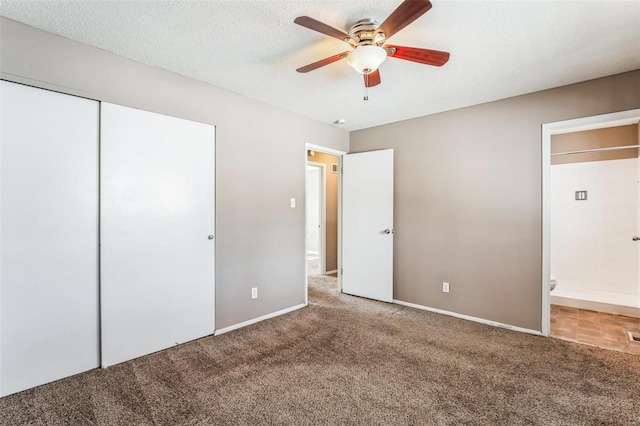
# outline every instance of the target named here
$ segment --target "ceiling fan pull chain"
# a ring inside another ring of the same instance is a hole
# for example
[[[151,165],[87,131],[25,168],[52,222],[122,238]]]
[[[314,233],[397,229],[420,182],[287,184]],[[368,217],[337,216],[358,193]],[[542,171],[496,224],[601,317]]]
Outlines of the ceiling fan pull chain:
[[[363,101],[368,101],[368,95],[369,77],[369,73],[365,73],[365,89]]]

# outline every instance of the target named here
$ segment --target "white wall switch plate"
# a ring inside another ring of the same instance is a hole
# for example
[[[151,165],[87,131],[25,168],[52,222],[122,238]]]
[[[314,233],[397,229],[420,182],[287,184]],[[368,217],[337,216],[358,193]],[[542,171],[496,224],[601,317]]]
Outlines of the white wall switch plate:
[[[290,200],[290,204],[291,208],[295,208],[296,206],[296,200],[295,198],[291,198]]]
[[[447,282],[443,282],[442,289],[443,292],[445,293],[449,293],[449,283]]]
[[[257,299],[258,295],[258,289],[257,287],[253,287],[251,290],[251,298],[253,299]]]

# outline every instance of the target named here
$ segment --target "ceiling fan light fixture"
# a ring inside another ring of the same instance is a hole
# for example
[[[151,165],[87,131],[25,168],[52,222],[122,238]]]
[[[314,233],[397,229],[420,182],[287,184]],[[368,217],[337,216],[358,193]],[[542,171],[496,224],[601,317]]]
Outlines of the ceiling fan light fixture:
[[[347,55],[347,63],[360,73],[365,74],[373,72],[387,59],[387,51],[381,47],[372,45],[364,45],[357,47]]]

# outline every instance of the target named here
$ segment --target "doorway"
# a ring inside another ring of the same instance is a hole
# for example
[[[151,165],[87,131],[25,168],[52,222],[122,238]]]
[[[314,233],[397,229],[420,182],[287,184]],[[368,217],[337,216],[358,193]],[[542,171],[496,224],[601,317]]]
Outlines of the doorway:
[[[340,194],[340,170],[341,156],[331,152],[325,152],[316,148],[307,150],[306,166],[307,170],[306,193],[306,213],[307,227],[306,231],[307,239],[306,245],[307,253],[307,275],[329,275],[337,277],[338,269]]]
[[[305,264],[307,270],[305,284],[305,303],[308,303],[309,277],[315,281],[324,277],[335,280],[335,287],[337,292],[341,291],[341,183],[341,171],[342,157],[346,152],[311,144],[306,144],[305,159],[305,223],[306,230],[305,253]]]
[[[307,144],[305,171],[310,161],[326,164],[325,183],[324,236],[324,252],[317,250],[324,259],[324,271],[320,271],[321,275],[306,274],[306,303],[308,304],[310,287],[315,290],[321,287],[326,289],[335,288],[336,292],[388,302],[392,302],[393,282],[393,149],[376,150],[349,154]],[[315,218],[305,215],[305,221],[312,224],[311,229],[305,228],[306,236],[312,239],[316,229]],[[305,238],[305,269],[311,269],[307,263],[307,252],[312,252],[314,248],[308,249]],[[316,186],[313,182],[310,192],[315,192]],[[314,202],[311,207],[315,210]]]
[[[544,334],[617,350],[625,350],[627,331],[640,331],[640,245],[635,239],[640,231],[638,204],[640,197],[640,158],[638,158],[640,110],[628,111],[543,125],[543,210],[542,329]],[[592,328],[580,330],[578,324]],[[555,284],[555,289],[550,291],[550,283]],[[613,336],[619,327],[620,336]]]
[[[325,223],[325,195],[326,168],[325,164],[316,162],[308,161],[307,166],[306,197],[306,208],[307,228],[306,232],[307,242],[307,274],[312,276],[319,275],[324,275],[326,271],[325,264],[325,246],[326,242]]]

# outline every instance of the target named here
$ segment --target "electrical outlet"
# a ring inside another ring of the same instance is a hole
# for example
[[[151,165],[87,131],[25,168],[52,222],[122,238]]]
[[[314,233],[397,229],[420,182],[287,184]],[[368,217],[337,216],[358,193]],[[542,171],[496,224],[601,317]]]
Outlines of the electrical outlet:
[[[442,289],[443,292],[445,293],[449,293],[449,288],[450,286],[448,282],[443,282]]]
[[[257,287],[253,287],[251,290],[251,298],[253,299],[257,299],[258,297],[258,289]]]

